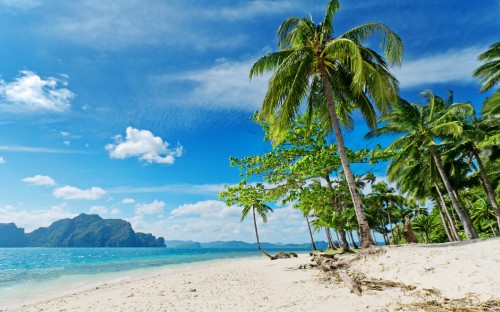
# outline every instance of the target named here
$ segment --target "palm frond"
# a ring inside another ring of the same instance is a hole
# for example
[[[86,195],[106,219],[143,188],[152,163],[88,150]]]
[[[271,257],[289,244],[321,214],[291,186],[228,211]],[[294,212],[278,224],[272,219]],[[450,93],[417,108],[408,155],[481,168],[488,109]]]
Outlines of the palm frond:
[[[340,38],[346,38],[354,41],[358,43],[362,43],[375,32],[381,33],[381,47],[384,51],[384,54],[386,58],[391,65],[401,65],[404,51],[404,46],[401,38],[389,28],[385,25],[381,23],[371,22],[359,26],[349,30],[340,36]]]

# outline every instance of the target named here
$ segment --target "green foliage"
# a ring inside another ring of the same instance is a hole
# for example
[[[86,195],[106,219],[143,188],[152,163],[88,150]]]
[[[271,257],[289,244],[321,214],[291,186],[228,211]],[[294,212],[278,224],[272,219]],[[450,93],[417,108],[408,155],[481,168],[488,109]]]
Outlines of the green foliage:
[[[498,82],[500,78],[500,42],[496,42],[490,46],[488,50],[478,56],[478,60],[485,62],[485,63],[475,70],[473,74],[475,77],[479,78],[482,85],[481,92],[487,91],[493,88]]]

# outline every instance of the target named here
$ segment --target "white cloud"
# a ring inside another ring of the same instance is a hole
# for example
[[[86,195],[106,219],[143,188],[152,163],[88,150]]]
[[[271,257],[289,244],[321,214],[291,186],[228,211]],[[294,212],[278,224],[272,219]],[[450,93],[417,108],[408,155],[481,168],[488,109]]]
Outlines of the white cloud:
[[[69,132],[61,131],[60,132],[61,136],[66,137],[67,137],[71,134]]]
[[[163,219],[150,221],[142,215],[138,215],[128,220],[137,231],[151,232],[155,235],[164,237],[168,240],[193,240],[203,242],[221,240],[227,241],[232,240],[240,240],[252,243],[256,241],[251,213],[243,222],[240,222],[242,207],[227,207],[222,201],[208,200],[179,206]],[[259,216],[258,227],[261,241],[274,242],[296,242],[305,243],[309,241],[307,225],[300,211],[294,209],[290,206],[278,208],[268,215],[268,222],[263,224]],[[316,233],[315,239],[324,240],[323,233]]]
[[[25,70],[20,72],[22,74],[11,83],[0,80],[0,107],[8,111],[21,113],[22,112],[29,112],[44,111],[61,113],[69,109],[71,100],[76,96],[69,90],[65,88],[59,88],[59,84],[65,85],[66,83],[57,78],[51,77],[44,79],[39,76],[35,73],[30,71]]]
[[[13,222],[19,227],[25,228],[26,232],[30,232],[40,227],[46,227],[58,220],[66,218],[72,218],[77,215],[66,210],[66,203],[58,206],[54,206],[50,209],[30,210],[23,209],[17,210],[13,206],[9,205],[0,208],[0,223],[8,223]]]
[[[259,58],[240,62],[230,61],[224,59],[220,60],[211,68],[172,75],[171,74],[160,76],[156,80],[161,84],[167,84],[179,82],[189,82],[194,84],[194,89],[183,96],[182,105],[189,105],[198,107],[217,109],[236,109],[246,111],[254,111],[260,108],[267,88],[267,85],[270,75],[267,74],[262,77],[255,77],[251,82],[249,78],[249,71],[254,63]]]
[[[110,212],[111,217],[112,216],[116,216],[122,213],[121,212],[120,210],[115,208],[116,209],[112,209]]]
[[[104,206],[92,206],[89,211],[91,213],[100,215],[101,217],[112,216],[116,216],[122,213],[121,212],[120,210],[115,208],[111,210]]]
[[[1,156],[0,157],[0,165],[3,164],[7,163],[6,162],[5,159]]]
[[[126,198],[122,199],[121,203],[126,204],[131,204],[135,203],[135,200],[131,198]]]
[[[53,195],[57,198],[70,199],[75,199],[96,200],[101,198],[108,193],[100,187],[91,187],[90,189],[84,190],[78,188],[66,185],[62,187],[57,188],[53,191]]]
[[[235,206],[229,207],[222,201],[212,200],[207,200],[205,201],[200,201],[196,203],[192,204],[186,204],[182,205],[175,209],[171,211],[171,215],[176,217],[187,216],[196,216],[204,218],[207,217],[224,218],[230,216],[241,216],[241,209]]]
[[[165,204],[163,201],[154,200],[153,202],[148,204],[143,203],[135,205],[135,211],[137,215],[142,215],[147,214],[145,215],[154,214],[162,214],[164,210]]]
[[[92,206],[89,210],[89,212],[93,214],[104,215],[108,214],[109,210],[104,206]]]
[[[472,72],[481,64],[477,60],[477,56],[482,53],[485,49],[484,47],[470,47],[462,50],[452,50],[439,54],[427,56],[413,60],[404,61],[401,69],[394,68],[393,72],[399,80],[401,88],[408,88],[421,86],[425,87],[431,84],[438,83],[458,82],[469,83],[475,80],[472,76]]]
[[[35,175],[35,176],[22,179],[22,181],[23,181],[29,184],[43,186],[52,186],[56,185],[56,183],[51,177],[47,176],[39,175]]]
[[[63,144],[67,146],[70,146],[70,141],[63,141]]]
[[[122,159],[130,157],[138,157],[139,159],[148,163],[169,164],[173,164],[175,161],[175,157],[180,157],[183,151],[182,146],[178,146],[174,149],[168,149],[169,143],[154,135],[149,130],[143,130],[135,129],[127,126],[125,139],[119,135],[115,136],[115,143],[106,145],[105,148],[108,151],[111,158],[115,158]]]

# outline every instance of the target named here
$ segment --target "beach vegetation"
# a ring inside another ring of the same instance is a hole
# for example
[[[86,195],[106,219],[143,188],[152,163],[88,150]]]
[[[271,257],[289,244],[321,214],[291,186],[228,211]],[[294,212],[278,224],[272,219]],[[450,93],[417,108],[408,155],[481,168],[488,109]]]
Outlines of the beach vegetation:
[[[358,26],[335,37],[332,21],[340,7],[339,0],[330,0],[327,5],[325,17],[320,23],[316,23],[310,18],[291,17],[285,20],[278,29],[278,51],[270,53],[260,58],[251,69],[249,78],[273,71],[258,117],[270,124],[270,138],[275,145],[281,142],[296,118],[302,111],[311,120],[314,112],[319,119],[323,127],[333,131],[340,160],[351,197],[359,228],[361,244],[365,247],[375,244],[371,236],[368,223],[357,188],[342,134],[341,125],[346,128],[351,128],[353,124],[351,113],[358,108],[370,127],[376,127],[376,111],[387,111],[397,98],[398,90],[398,83],[388,69],[388,65],[398,65],[402,62],[403,46],[401,38],[385,25],[380,23],[369,23]],[[381,35],[381,46],[386,59],[375,51],[363,45],[375,32]]]

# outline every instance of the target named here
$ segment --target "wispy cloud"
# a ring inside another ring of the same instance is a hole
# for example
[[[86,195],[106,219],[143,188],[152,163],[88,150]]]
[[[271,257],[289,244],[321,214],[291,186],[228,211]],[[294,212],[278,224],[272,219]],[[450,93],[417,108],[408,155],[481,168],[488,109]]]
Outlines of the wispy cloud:
[[[126,204],[131,204],[135,203],[135,200],[131,198],[125,198],[121,200],[121,203]]]
[[[405,61],[400,69],[394,69],[393,71],[399,80],[402,89],[422,86],[423,88],[431,84],[453,83],[470,83],[474,81],[472,73],[480,64],[476,59],[478,55],[484,51],[486,47],[471,47],[460,50],[452,50],[437,54],[425,56],[421,58]]]
[[[51,177],[42,175],[35,175],[35,176],[22,179],[22,181],[32,185],[43,186],[54,186],[57,184],[56,183]]]
[[[112,194],[128,194],[151,193],[163,193],[186,194],[199,195],[216,194],[222,191],[225,185],[226,184],[184,184],[173,184],[156,186],[138,187],[120,187],[109,189],[108,188],[108,192]]]
[[[88,200],[96,200],[101,198],[108,193],[100,187],[92,187],[86,190],[71,186],[67,185],[62,187],[57,188],[53,191],[53,195],[57,198],[61,198],[71,200],[79,199]]]
[[[188,105],[194,107],[208,109],[234,109],[246,111],[254,111],[260,107],[266,91],[269,74],[262,77],[257,77],[250,81],[249,74],[251,67],[258,58],[242,61],[232,61],[224,59],[218,60],[214,66],[205,69],[180,73],[163,75],[156,78],[157,82],[168,86],[170,85],[174,87],[177,83],[183,84],[188,83],[194,87],[186,91],[182,98],[182,106]]]
[[[62,149],[56,149],[37,147],[15,146],[0,146],[0,151],[15,152],[37,153],[44,153],[65,154],[93,154],[93,153],[82,151],[78,151]]]
[[[24,10],[33,8],[38,6],[42,3],[41,2],[40,0],[0,0],[0,8],[5,7],[11,9],[20,9]]]
[[[213,48],[220,49],[243,45],[247,40],[247,35],[242,32],[235,32],[230,36],[221,36],[216,29],[223,28],[230,30],[230,26],[243,20],[251,20],[265,15],[290,12],[300,7],[307,8],[307,1],[272,1],[268,0],[244,1],[211,1],[207,2],[191,1],[150,1],[146,2],[135,0],[109,1],[87,0],[69,4],[65,8],[66,15],[53,18],[39,30],[44,34],[71,41],[76,44],[89,46],[106,50],[115,50],[131,46],[136,47],[142,45],[156,45],[176,47],[180,46],[204,50]]]
[[[70,103],[75,95],[68,89],[60,86],[65,86],[68,84],[64,81],[53,77],[42,78],[32,71],[21,71],[21,75],[11,82],[6,82],[0,79],[0,109],[15,113],[38,112],[49,112],[62,113],[70,108]]]
[[[182,156],[183,148],[179,145],[173,149],[168,148],[169,144],[161,138],[153,135],[151,131],[135,129],[127,126],[125,139],[120,135],[115,136],[115,143],[106,145],[105,148],[108,151],[111,158],[123,159],[131,157],[135,157],[147,163],[168,164],[172,164],[175,162],[175,158]]]
[[[0,157],[0,165],[3,164],[7,163],[6,162],[5,159],[1,156]]]

